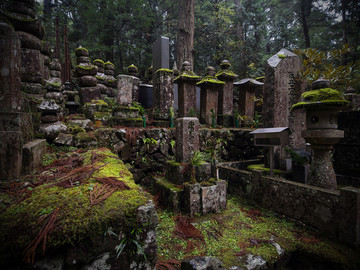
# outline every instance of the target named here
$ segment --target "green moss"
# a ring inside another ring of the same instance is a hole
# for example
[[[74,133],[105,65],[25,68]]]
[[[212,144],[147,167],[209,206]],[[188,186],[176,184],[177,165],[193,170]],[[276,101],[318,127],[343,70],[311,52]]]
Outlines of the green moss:
[[[89,51],[85,48],[83,47],[79,47],[75,49],[75,52],[80,51],[84,51],[88,52]]]
[[[338,107],[347,106],[350,102],[346,101],[340,92],[334,89],[328,88],[322,88],[324,89],[313,90],[305,92],[301,95],[301,102],[294,104],[291,109],[293,110],[295,109],[311,107],[326,106],[330,106]]]
[[[108,61],[103,64],[108,65],[114,66],[114,64]]]
[[[121,106],[116,106],[115,108],[114,106],[113,112],[115,112],[120,111],[125,113],[128,112],[130,113],[139,112],[140,109],[135,107]]]
[[[197,85],[208,84],[214,84],[223,85],[226,83],[224,82],[219,80],[214,76],[207,75],[209,76],[205,76],[201,81],[196,83]]]
[[[81,142],[86,142],[96,140],[96,138],[94,134],[85,132],[81,132],[77,134],[76,133],[75,139]]]
[[[236,75],[232,70],[224,69],[222,69],[218,72],[217,72],[215,76],[220,78],[221,79],[225,78],[234,79],[238,77],[237,73]]]
[[[95,59],[93,62],[93,63],[98,62],[102,64],[103,65],[105,65],[105,62],[103,60],[99,59]]]
[[[76,245],[82,240],[96,237],[101,239],[105,232],[110,226],[116,231],[122,231],[138,227],[136,220],[136,209],[140,206],[145,204],[149,197],[134,183],[132,175],[121,160],[107,149],[97,149],[82,154],[85,165],[103,166],[91,176],[94,177],[115,177],[124,182],[131,188],[130,190],[116,191],[104,201],[90,207],[90,192],[98,183],[92,178],[83,184],[68,188],[42,185],[32,189],[29,197],[19,203],[18,198],[13,198],[18,202],[12,204],[0,214],[1,229],[0,236],[3,242],[0,248],[0,258],[2,262],[18,260],[22,260],[25,248],[39,232],[44,223],[38,219],[58,209],[57,217],[53,231],[46,243],[46,249],[61,248],[69,244]],[[98,154],[102,156],[102,160],[94,163],[92,157]],[[125,223],[129,228],[122,227]]]
[[[96,76],[94,77],[98,79],[98,80],[105,81],[105,77]]]
[[[282,59],[287,57],[287,55],[281,54],[277,54],[278,57]]]
[[[78,125],[71,123],[68,125],[67,126],[67,127],[71,134],[77,134],[82,132],[86,132],[84,128],[83,128]]]
[[[196,216],[192,218],[191,222],[199,231],[204,238],[203,242],[193,238],[183,239],[174,233],[176,224],[175,214],[160,209],[158,215],[160,219],[157,231],[158,254],[163,260],[171,259],[181,261],[186,257],[197,256],[213,256],[219,258],[224,264],[225,269],[229,269],[232,266],[239,266],[246,269],[245,262],[240,258],[245,258],[246,254],[251,254],[260,256],[268,262],[268,267],[273,268],[275,262],[281,260],[273,243],[277,243],[285,250],[285,254],[291,255],[295,251],[300,250],[306,252],[311,255],[326,258],[327,261],[341,265],[340,269],[357,269],[360,263],[357,251],[325,239],[320,239],[309,232],[305,228],[285,219],[278,218],[272,212],[262,209],[250,207],[246,202],[234,197],[228,197],[227,208],[221,213],[202,216]],[[189,248],[188,242],[194,242],[193,248]]]
[[[94,115],[94,119],[97,120],[101,120],[105,121],[110,119],[112,116],[113,115],[109,112],[95,112]]]
[[[173,73],[173,71],[169,69],[163,68],[159,69],[154,73],[156,73],[160,72],[172,75]]]
[[[186,80],[195,81],[199,81],[201,80],[201,76],[197,76],[193,71],[182,71],[179,75],[179,76],[174,79],[174,82],[180,80]]]
[[[76,68],[86,70],[91,70],[96,69],[96,66],[90,65],[77,65]]]
[[[223,69],[227,69],[231,67],[231,64],[228,62],[222,62],[220,65],[221,68]]]
[[[177,162],[174,160],[168,160],[167,163],[172,166],[178,167],[181,166],[186,166],[184,165],[186,164]]]
[[[174,184],[169,182],[166,178],[161,178],[163,179],[160,179],[157,183],[172,191],[179,192],[183,191],[181,190],[183,189],[179,187]]]
[[[270,172],[270,168],[266,168],[264,164],[252,164],[254,165],[249,165],[247,168],[247,170],[251,171],[252,170],[260,170],[265,172],[268,173]],[[273,169],[274,174],[279,175],[281,175],[285,173],[284,171],[277,169]]]

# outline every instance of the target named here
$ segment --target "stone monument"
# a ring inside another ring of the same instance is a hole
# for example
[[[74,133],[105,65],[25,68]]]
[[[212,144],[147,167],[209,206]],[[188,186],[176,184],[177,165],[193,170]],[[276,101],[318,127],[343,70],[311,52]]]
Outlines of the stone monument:
[[[295,54],[285,49],[281,49],[279,52],[267,60],[267,66],[265,72],[264,90],[262,116],[263,127],[267,128],[276,127],[289,127],[289,133],[290,147],[294,149],[305,149],[306,145],[305,140],[301,137],[301,132],[305,127],[305,115],[303,112],[290,110],[292,105],[297,103],[305,89],[305,84],[299,78],[299,72],[302,67],[301,59]],[[286,153],[278,147],[275,147],[275,156],[274,161],[276,167],[280,167],[286,159]]]
[[[192,110],[195,114],[196,106],[196,83],[200,81],[201,77],[196,75],[191,69],[191,65],[188,61],[184,61],[182,65],[181,73],[176,77],[174,81],[178,84],[178,108],[179,112],[178,113],[179,117],[187,117]]]
[[[207,68],[207,75],[199,82],[196,84],[201,87],[200,100],[200,122],[204,124],[211,125],[213,120],[211,109],[215,115],[215,117],[218,113],[218,92],[221,91],[225,83],[219,80],[215,76],[215,69],[209,65]],[[216,116],[215,119],[216,121]]]

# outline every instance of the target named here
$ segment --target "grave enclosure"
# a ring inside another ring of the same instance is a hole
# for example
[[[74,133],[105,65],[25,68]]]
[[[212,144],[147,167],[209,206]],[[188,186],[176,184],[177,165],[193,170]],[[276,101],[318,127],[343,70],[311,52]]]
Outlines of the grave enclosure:
[[[202,78],[194,73],[189,62],[179,63],[180,71],[169,69],[169,39],[161,37],[154,46],[152,76],[146,87],[152,90],[152,107],[147,110],[147,120],[141,109],[132,103],[141,100],[144,84],[140,81],[138,68],[131,64],[124,73],[116,75],[114,65],[101,59],[91,60],[91,52],[81,46],[75,50],[76,64],[72,83],[62,81],[60,60],[53,57],[48,43],[42,41],[44,30],[38,18],[31,29],[17,20],[15,31],[7,24],[0,21],[0,58],[5,60],[1,62],[0,135],[0,180],[5,182],[18,179],[23,175],[29,174],[39,167],[46,149],[46,141],[62,146],[70,146],[82,148],[107,147],[125,162],[133,164],[134,183],[153,187],[165,204],[175,212],[184,212],[190,215],[216,213],[227,207],[227,192],[247,198],[257,204],[313,226],[341,241],[356,246],[360,246],[360,191],[357,177],[347,178],[343,168],[348,166],[353,175],[358,173],[358,167],[351,165],[356,162],[356,156],[348,157],[348,164],[344,164],[342,156],[360,147],[356,139],[346,135],[351,132],[350,127],[359,112],[342,113],[340,127],[345,129],[345,136],[335,148],[335,170],[344,174],[342,183],[349,183],[354,186],[337,189],[336,181],[330,186],[318,186],[316,179],[308,185],[266,175],[262,172],[245,170],[253,159],[262,158],[263,150],[254,146],[250,128],[235,128],[234,100],[237,100],[238,111],[250,122],[254,120],[255,110],[254,99],[256,90],[264,93],[262,119],[264,128],[281,127],[289,128],[289,144],[292,149],[305,150],[304,129],[309,129],[304,112],[291,110],[292,105],[298,102],[305,89],[304,83],[297,78],[301,65],[300,59],[293,53],[283,49],[269,59],[264,84],[248,77],[235,82],[238,77],[230,68],[231,64],[224,59],[217,73],[213,67],[208,67],[206,76]],[[128,255],[126,259],[128,264],[134,260],[140,265],[145,264],[152,269],[156,261],[156,242],[154,232],[157,222],[155,207],[151,202],[143,202],[133,213],[138,221],[148,226],[142,236],[146,248],[152,256],[149,261]],[[274,157],[265,151],[264,164],[274,158],[276,168],[291,170],[290,159],[283,147],[275,147]],[[208,163],[194,164],[194,153],[206,150],[210,147],[220,147],[219,156],[225,163],[219,164],[215,157]],[[197,107],[197,87],[200,88],[200,113],[198,119],[192,115]],[[170,128],[171,109],[175,107],[176,102],[178,110],[175,114],[175,128]],[[239,96],[234,97],[234,87],[238,88]],[[312,141],[313,146],[319,142]]]

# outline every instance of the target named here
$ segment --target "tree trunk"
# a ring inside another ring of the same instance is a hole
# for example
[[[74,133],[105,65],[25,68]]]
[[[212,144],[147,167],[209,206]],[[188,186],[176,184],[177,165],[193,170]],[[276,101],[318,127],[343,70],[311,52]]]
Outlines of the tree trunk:
[[[183,66],[182,65],[183,61],[189,61],[193,70],[194,62],[194,20],[195,0],[179,0],[179,9],[178,30],[176,52],[176,60],[179,67]]]
[[[348,38],[347,21],[346,14],[347,4],[347,0],[341,0],[341,6],[342,18],[343,42],[344,44],[348,43]]]
[[[307,20],[307,18],[310,12],[311,8],[311,1],[303,0],[301,2],[301,19],[303,31],[305,42],[305,47],[307,48],[311,47],[310,40],[309,32],[309,28]]]

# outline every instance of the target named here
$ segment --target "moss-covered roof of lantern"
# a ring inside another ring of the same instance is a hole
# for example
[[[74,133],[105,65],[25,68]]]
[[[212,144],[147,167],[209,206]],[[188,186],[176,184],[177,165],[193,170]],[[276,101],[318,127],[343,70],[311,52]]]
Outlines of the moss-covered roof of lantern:
[[[172,70],[165,68],[160,68],[162,69],[158,69],[155,73],[162,72],[169,74],[173,74],[173,70]]]
[[[102,67],[106,64],[105,63],[103,60],[99,59],[95,59],[93,62],[94,64],[97,63],[101,63]]]
[[[204,77],[201,81],[196,84],[198,85],[209,84],[222,85],[226,83],[224,82],[219,80],[217,77],[208,75]]]
[[[305,92],[301,95],[301,101],[293,105],[291,109],[311,108],[332,107],[342,107],[349,106],[350,103],[344,99],[343,95],[337,90],[329,88],[321,88],[323,89],[318,89]]]
[[[220,77],[220,79],[231,79],[233,80],[237,78],[239,76],[232,71],[233,70],[226,69],[222,69],[218,72],[217,72],[215,76],[218,77]]]
[[[109,61],[108,61],[103,64],[107,65],[111,65],[114,66],[114,64]]]
[[[76,68],[87,70],[91,70],[96,69],[96,66],[92,65],[77,65]]]
[[[175,81],[179,81],[183,80],[188,81],[199,81],[201,80],[201,76],[197,76],[193,71],[183,71],[179,74],[180,75],[173,80]]]

